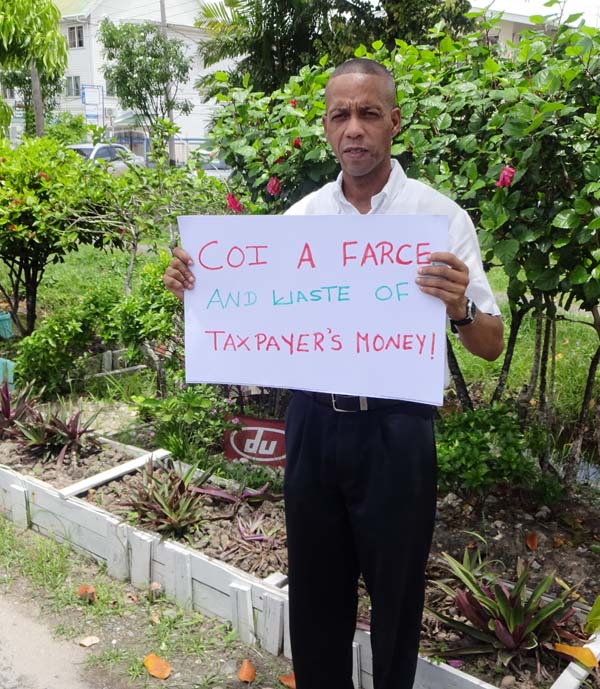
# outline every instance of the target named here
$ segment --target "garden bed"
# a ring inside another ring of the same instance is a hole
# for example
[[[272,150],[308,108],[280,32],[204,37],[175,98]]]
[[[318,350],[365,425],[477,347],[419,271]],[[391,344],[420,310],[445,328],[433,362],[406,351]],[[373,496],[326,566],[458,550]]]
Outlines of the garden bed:
[[[600,589],[600,550],[595,545],[600,542],[600,497],[594,489],[581,488],[580,493],[554,508],[540,508],[532,514],[514,505],[517,497],[491,498],[484,514],[479,514],[469,505],[454,495],[447,495],[438,502],[438,515],[428,573],[431,581],[448,575],[440,566],[442,552],[449,552],[461,560],[464,549],[480,548],[485,558],[495,561],[491,568],[510,582],[516,580],[515,563],[519,558],[530,567],[532,587],[552,571],[570,585],[578,584],[581,614],[594,600]],[[245,502],[235,505],[207,496],[202,496],[204,518],[194,531],[178,540],[239,569],[262,578],[277,572],[286,574],[285,525],[282,502],[265,502],[255,505]],[[139,473],[102,486],[88,495],[88,500],[122,517],[129,512],[126,504],[143,480]],[[448,648],[459,647],[464,643],[457,634],[442,625],[432,615],[425,613],[423,630],[423,651],[435,656]],[[549,687],[553,681],[540,682],[534,658],[516,671],[500,670],[515,681],[511,685],[517,689]],[[490,683],[503,678],[487,659],[468,657],[464,659],[458,653],[453,662]],[[358,621],[359,630],[368,631],[370,622],[369,599],[362,585]],[[431,584],[427,593],[427,606],[439,610],[443,595]],[[556,655],[548,666],[549,677],[555,677],[566,665]],[[558,595],[563,589],[556,583],[551,592]]]
[[[30,453],[15,441],[7,440],[0,443],[0,465],[4,465],[24,475],[33,477],[42,480],[57,489],[61,489],[83,480],[97,475],[125,463],[134,457],[144,455],[145,451],[139,448],[133,448],[117,443],[108,443],[102,438],[97,445],[77,457],[66,457],[64,462],[58,463],[54,459],[44,460]]]
[[[77,484],[59,491],[33,477],[29,478],[7,469],[0,469],[0,511],[44,534],[67,541],[106,564],[111,575],[129,579],[142,587],[153,579],[161,583],[166,593],[185,606],[233,621],[244,641],[259,641],[270,652],[290,654],[286,615],[284,522],[282,502],[267,502],[255,507],[244,502],[235,509],[205,496],[205,518],[200,528],[190,539],[164,540],[123,521],[126,492],[140,480],[140,470],[109,481],[110,476]],[[580,592],[590,603],[597,594],[600,558],[592,547],[598,539],[598,496],[590,491],[556,508],[531,515],[521,509],[507,507],[509,500],[492,500],[485,515],[477,515],[471,507],[452,495],[439,501],[438,518],[429,570],[430,578],[440,577],[439,554],[444,549],[459,557],[464,547],[477,545],[479,539],[466,531],[473,529],[488,542],[488,556],[504,560],[508,579],[516,556],[541,565],[533,575],[547,574],[550,567],[571,584],[583,579]],[[471,660],[463,668],[486,679],[487,683],[465,676],[455,669],[421,660],[416,688],[437,689],[495,686],[504,678],[488,665]],[[368,610],[368,598],[362,596],[355,645],[355,675],[365,689],[372,687]],[[437,649],[448,647],[456,640],[453,633],[425,615],[423,646],[435,656]],[[549,686],[536,681],[534,668],[525,666],[520,677],[510,673],[515,689]],[[538,533],[536,549],[527,548],[527,535]],[[138,466],[160,458],[165,452],[137,460]],[[428,604],[437,593],[430,586]],[[266,538],[253,540],[249,536],[261,534]],[[87,494],[87,501],[72,496]]]

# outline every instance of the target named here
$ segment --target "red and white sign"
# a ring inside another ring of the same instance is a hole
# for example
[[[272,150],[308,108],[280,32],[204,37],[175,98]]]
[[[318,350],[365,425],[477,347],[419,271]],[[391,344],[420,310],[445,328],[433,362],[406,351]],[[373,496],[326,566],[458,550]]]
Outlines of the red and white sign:
[[[284,422],[270,421],[250,417],[238,416],[242,428],[226,432],[224,442],[225,456],[231,460],[242,458],[256,463],[272,466],[283,466],[285,462],[285,441]]]

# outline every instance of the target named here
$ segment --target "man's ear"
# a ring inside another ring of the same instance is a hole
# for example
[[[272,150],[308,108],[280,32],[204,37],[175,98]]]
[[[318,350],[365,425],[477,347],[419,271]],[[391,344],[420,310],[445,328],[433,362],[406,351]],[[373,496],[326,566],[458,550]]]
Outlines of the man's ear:
[[[325,134],[327,134],[327,123],[328,125],[327,115],[323,115],[322,118],[322,123]]]
[[[400,108],[396,106],[392,109],[391,113],[392,123],[392,133],[394,137],[397,135],[401,128],[401,115]]]

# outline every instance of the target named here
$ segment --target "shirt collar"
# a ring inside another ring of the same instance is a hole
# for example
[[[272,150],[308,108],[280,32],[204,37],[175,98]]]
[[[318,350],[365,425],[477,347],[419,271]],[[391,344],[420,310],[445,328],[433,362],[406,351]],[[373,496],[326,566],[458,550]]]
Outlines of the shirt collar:
[[[390,202],[403,188],[407,178],[405,173],[398,161],[395,159],[391,159],[391,170],[389,178],[381,192],[372,197],[371,204],[371,213],[383,212]],[[343,172],[340,172],[336,180],[333,192],[333,198],[342,209],[353,212],[358,212],[354,206],[346,199],[342,188]]]

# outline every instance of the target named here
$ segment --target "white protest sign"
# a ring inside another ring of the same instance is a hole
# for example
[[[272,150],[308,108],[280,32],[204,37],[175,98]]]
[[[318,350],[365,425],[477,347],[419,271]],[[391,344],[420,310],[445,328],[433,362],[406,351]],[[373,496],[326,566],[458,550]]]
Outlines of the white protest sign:
[[[231,383],[401,399],[442,405],[445,365],[445,307],[439,299],[421,293],[415,282],[419,266],[429,263],[429,252],[448,250],[448,224],[446,216],[404,215],[307,216],[187,216],[178,218],[183,247],[194,260],[195,288],[185,293],[185,342],[186,380],[191,383]]]

